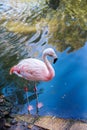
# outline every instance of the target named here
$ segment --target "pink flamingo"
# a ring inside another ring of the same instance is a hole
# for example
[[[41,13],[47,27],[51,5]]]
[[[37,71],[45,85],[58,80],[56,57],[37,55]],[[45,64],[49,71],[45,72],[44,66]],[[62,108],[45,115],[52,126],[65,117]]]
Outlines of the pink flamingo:
[[[23,59],[25,60],[20,61],[17,65],[13,66],[10,70],[10,74],[14,73],[14,74],[18,75],[18,76],[23,78],[27,80],[36,81],[48,81],[52,79],[55,75],[55,72],[52,66],[49,61],[48,62],[47,56],[49,56],[53,57],[54,60],[53,61],[54,64],[57,60],[57,56],[55,52],[52,48],[48,48],[44,50],[42,55],[43,59],[43,61],[33,58]],[[36,92],[36,98],[37,96],[36,90],[37,90],[36,85],[35,84],[34,88],[35,94]],[[38,106],[38,101],[37,104]]]

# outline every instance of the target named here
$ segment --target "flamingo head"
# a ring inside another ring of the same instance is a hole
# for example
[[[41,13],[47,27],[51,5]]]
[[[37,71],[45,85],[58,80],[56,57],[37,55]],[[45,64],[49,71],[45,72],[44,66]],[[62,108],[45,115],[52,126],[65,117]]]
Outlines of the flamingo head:
[[[53,63],[57,63],[56,62],[58,58],[55,52],[52,48],[48,48],[44,50],[43,53],[43,57],[47,55],[53,57],[54,61],[53,59]]]
[[[19,71],[17,67],[15,66],[13,66],[10,70],[10,75],[16,72],[19,73]]]
[[[55,64],[58,59],[57,57],[55,58],[54,59],[53,63]]]
[[[14,68],[13,66],[10,70],[10,75],[13,73],[14,69]]]

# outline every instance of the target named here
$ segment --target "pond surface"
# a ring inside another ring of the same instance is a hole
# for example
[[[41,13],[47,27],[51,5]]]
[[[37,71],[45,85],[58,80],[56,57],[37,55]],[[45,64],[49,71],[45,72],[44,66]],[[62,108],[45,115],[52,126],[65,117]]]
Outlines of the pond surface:
[[[22,114],[27,113],[27,103],[26,94],[24,91],[24,87],[27,86],[29,90],[28,93],[30,103],[33,107],[32,114],[35,114],[36,109],[35,104],[36,106],[36,97],[34,93],[34,82],[26,81],[14,75],[10,76],[9,73],[10,68],[17,63],[22,59],[30,57],[34,57],[42,60],[42,51],[46,48],[50,47],[54,48],[58,56],[58,60],[55,65],[52,64],[55,70],[56,74],[54,78],[51,81],[47,82],[37,82],[38,99],[43,105],[43,107],[39,109],[39,114],[42,115],[51,115],[64,118],[71,118],[78,119],[87,120],[87,61],[87,43],[86,38],[82,38],[84,39],[82,45],[83,44],[81,48],[79,46],[79,49],[69,53],[68,52],[72,46],[69,46],[65,48],[64,48],[61,53],[53,44],[49,44],[49,40],[51,36],[48,35],[49,31],[49,28],[46,22],[43,27],[41,25],[39,30],[39,24],[35,24],[31,25],[31,22],[33,18],[31,17],[29,26],[28,27],[26,22],[26,24],[20,24],[20,20],[14,22],[14,16],[17,20],[18,17],[24,21],[23,16],[23,15],[27,17],[21,8],[17,8],[21,6],[26,7],[25,10],[27,9],[26,4],[26,2],[20,4],[14,5],[15,3],[9,0],[8,2],[4,0],[2,1],[4,2],[0,2],[0,12],[1,16],[0,25],[0,93],[5,95],[14,105],[14,107],[12,111],[14,113],[20,113]],[[37,9],[36,3],[35,8]],[[61,48],[62,44],[61,46],[58,48]],[[50,62],[52,62],[51,60],[50,58]]]

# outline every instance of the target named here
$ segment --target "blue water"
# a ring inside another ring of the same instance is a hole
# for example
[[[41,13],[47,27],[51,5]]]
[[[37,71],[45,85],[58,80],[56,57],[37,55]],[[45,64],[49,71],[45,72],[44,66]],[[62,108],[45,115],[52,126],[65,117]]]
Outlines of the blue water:
[[[87,42],[84,47],[83,47],[78,50],[68,54],[66,49],[63,53],[58,52],[58,55],[59,59],[53,67],[54,67],[56,74],[54,78],[51,81],[47,82],[40,82],[38,85],[38,93],[41,89],[42,90],[42,94],[41,92],[38,97],[39,102],[41,102],[43,103],[43,107],[39,110],[39,114],[42,115],[51,115],[64,118],[69,118],[86,120],[87,118],[87,61]],[[31,111],[31,113],[35,113],[35,100],[31,101],[30,104],[34,106],[34,110]],[[26,111],[26,104],[25,104],[21,111],[21,113],[25,113],[23,112]]]

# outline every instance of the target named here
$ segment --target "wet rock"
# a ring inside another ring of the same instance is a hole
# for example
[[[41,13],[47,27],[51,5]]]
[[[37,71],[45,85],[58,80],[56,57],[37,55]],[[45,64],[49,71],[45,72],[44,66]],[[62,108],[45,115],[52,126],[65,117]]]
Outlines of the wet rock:
[[[10,128],[11,126],[11,124],[10,123],[6,123],[3,125],[7,128]]]
[[[14,118],[11,122],[11,125],[13,125],[17,124],[17,122]]]
[[[6,122],[4,118],[1,118],[0,121],[0,130],[4,130],[5,128],[4,129],[5,122]]]
[[[27,122],[23,122],[23,126],[26,127],[28,126],[28,123]]]
[[[24,122],[19,122],[15,125],[13,125],[7,130],[32,130],[27,128],[29,127],[25,126],[24,127]]]
[[[3,103],[4,99],[0,99],[0,103]]]
[[[0,118],[4,117],[9,114],[12,108],[12,104],[2,95],[0,97]]]
[[[29,114],[24,114],[26,115],[15,115],[15,120],[19,121],[17,122],[22,121],[30,124],[34,124],[34,123],[37,118],[36,118],[33,116]]]
[[[35,125],[30,129],[33,130],[49,130],[51,129],[46,129]]]
[[[46,116],[40,117],[37,118],[32,115],[28,114],[30,115],[15,115],[13,120],[13,118],[8,119],[10,118],[8,117],[7,119],[3,118],[0,119],[0,130],[87,130],[87,122],[78,121],[76,120],[66,119],[62,119],[50,116]]]
[[[54,117],[48,116],[42,116],[44,117],[40,117],[34,124],[37,126],[41,127],[45,129],[56,130],[61,130],[59,129],[64,130],[65,130],[70,123],[69,124],[69,120],[66,120]]]
[[[82,122],[76,122],[75,125],[74,123],[70,129],[71,130],[87,130],[87,124]]]

